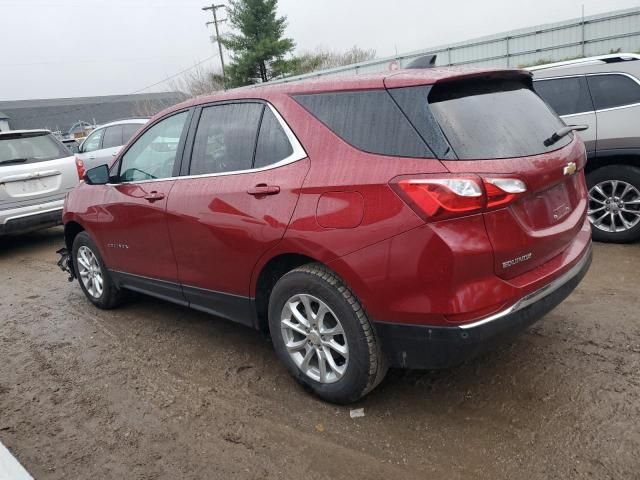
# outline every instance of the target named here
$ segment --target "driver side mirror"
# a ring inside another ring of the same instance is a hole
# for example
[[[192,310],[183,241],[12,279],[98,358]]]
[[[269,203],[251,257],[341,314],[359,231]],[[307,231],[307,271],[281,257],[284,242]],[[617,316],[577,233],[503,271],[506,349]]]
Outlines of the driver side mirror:
[[[95,167],[90,169],[86,171],[84,178],[85,183],[89,185],[103,185],[108,183],[110,179],[109,172],[109,167],[105,164]]]

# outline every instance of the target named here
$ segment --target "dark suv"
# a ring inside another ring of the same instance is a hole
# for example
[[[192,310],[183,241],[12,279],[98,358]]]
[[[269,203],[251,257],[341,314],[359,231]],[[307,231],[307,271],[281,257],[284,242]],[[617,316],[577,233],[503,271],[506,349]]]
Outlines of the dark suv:
[[[591,254],[584,167],[586,160],[584,145],[534,92],[528,72],[429,68],[242,89],[183,103],[159,114],[123,148],[110,169],[105,165],[86,172],[85,181],[67,197],[64,216],[67,253],[62,252],[61,265],[75,275],[88,299],[100,308],[116,307],[126,289],[141,292],[223,317],[270,333],[276,352],[295,378],[326,400],[343,403],[354,401],[377,386],[388,367],[443,368],[457,364],[482,350],[492,339],[521,330],[557,305],[574,289],[589,268]]]

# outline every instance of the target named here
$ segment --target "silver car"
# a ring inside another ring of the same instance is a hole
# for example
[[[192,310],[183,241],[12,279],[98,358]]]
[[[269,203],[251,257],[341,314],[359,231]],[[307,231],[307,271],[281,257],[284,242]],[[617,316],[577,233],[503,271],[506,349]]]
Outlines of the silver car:
[[[0,235],[20,233],[61,224],[61,218],[65,194],[79,184],[79,174],[74,157],[61,142],[54,137],[49,130],[17,130],[0,132]]]
[[[108,123],[97,128],[90,133],[82,143],[76,156],[83,163],[86,171],[96,166],[110,163],[120,150],[141,127],[148,122],[148,119],[129,119]]]
[[[589,207],[588,214],[592,224],[593,238],[600,241],[617,242],[628,242],[640,239],[640,55],[619,53],[551,64],[530,68],[534,75],[534,86],[539,95],[570,125],[589,125],[588,130],[579,133],[586,144],[588,159],[586,172],[589,191]]]

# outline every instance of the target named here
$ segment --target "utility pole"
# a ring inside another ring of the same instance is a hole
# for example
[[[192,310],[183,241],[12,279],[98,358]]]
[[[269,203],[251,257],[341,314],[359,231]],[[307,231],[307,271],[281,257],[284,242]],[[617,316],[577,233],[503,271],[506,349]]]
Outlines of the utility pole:
[[[206,25],[214,24],[215,30],[216,41],[218,45],[220,59],[222,70],[223,83],[223,87],[226,91],[226,77],[222,46],[220,39],[218,24],[227,20],[223,19],[218,20],[216,12],[217,9],[226,7],[222,4],[216,5],[212,3],[211,6],[201,8],[204,11],[212,10],[213,17],[213,21],[207,22]]]

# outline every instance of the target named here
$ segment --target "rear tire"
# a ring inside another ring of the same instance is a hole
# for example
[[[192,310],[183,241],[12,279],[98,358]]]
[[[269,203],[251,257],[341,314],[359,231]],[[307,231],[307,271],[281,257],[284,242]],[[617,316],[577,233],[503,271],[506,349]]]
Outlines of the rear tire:
[[[116,307],[122,302],[124,294],[122,290],[117,287],[111,278],[106,268],[98,250],[94,243],[86,232],[80,232],[74,239],[72,250],[72,257],[74,270],[81,288],[88,299],[97,307],[103,309],[111,309]]]
[[[346,404],[354,402],[369,392],[381,382],[387,371],[387,362],[373,327],[357,298],[336,274],[321,264],[315,263],[299,267],[282,276],[271,293],[269,305],[269,325],[273,344],[277,354],[297,381],[320,398],[333,403]]]
[[[592,226],[592,235],[594,240],[602,242],[625,243],[640,240],[640,204],[629,202],[640,202],[640,168],[627,165],[610,165],[595,170],[587,175],[587,183],[589,191],[589,216]]]

